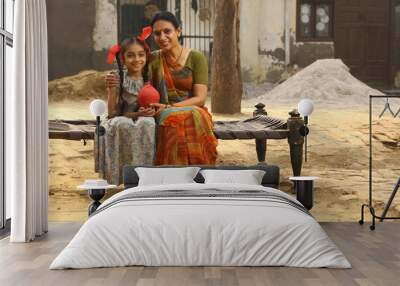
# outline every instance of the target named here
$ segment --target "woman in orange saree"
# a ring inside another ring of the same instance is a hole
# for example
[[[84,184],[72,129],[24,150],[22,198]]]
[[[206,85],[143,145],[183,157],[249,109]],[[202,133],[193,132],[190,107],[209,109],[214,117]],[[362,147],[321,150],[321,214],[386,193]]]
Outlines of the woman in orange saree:
[[[158,117],[157,146],[155,165],[214,165],[217,157],[217,140],[214,135],[211,115],[204,105],[207,97],[208,71],[207,61],[203,54],[197,51],[183,47],[179,42],[181,31],[179,24],[174,15],[168,12],[160,12],[154,16],[151,24],[155,41],[160,46],[160,50],[155,52],[149,65],[149,77],[153,86],[157,88],[161,95],[161,100],[159,104],[152,104],[157,110],[156,116]]]

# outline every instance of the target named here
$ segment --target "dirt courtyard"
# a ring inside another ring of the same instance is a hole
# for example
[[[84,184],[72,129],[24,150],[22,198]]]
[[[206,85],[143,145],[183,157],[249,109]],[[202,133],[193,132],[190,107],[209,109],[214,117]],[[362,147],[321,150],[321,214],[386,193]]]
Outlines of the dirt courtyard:
[[[310,117],[310,133],[308,139],[308,162],[303,163],[302,175],[309,175],[321,177],[315,184],[314,206],[311,212],[319,221],[357,221],[360,216],[360,205],[368,201],[368,106],[353,107],[344,105],[336,106],[320,106],[316,104],[314,113]],[[79,141],[57,140],[49,140],[49,221],[83,221],[87,219],[87,207],[90,201],[85,191],[78,191],[76,187],[86,179],[97,178],[94,168],[93,141],[87,141],[86,145]],[[378,103],[374,115],[373,187],[374,191],[373,201],[380,213],[400,173],[399,159],[400,155],[400,131],[399,126],[400,118],[393,118],[387,114],[381,118],[377,118],[384,105]],[[254,140],[219,140],[218,153],[218,164],[235,165],[252,165],[257,163]],[[292,193],[292,184],[288,178],[292,174],[287,140],[269,140],[267,148],[267,163],[281,166],[281,180],[280,189],[288,193]],[[88,109],[89,101],[68,100],[49,104],[49,119],[92,119]],[[297,106],[290,103],[281,104],[274,106],[267,104],[267,110],[270,116],[284,119],[288,117],[288,112]],[[242,113],[234,116],[226,116],[214,115],[214,120],[235,120],[252,116],[254,102],[243,101]],[[400,215],[400,199],[396,197],[389,215]],[[392,108],[397,111],[400,100]],[[114,194],[116,190],[107,195]]]

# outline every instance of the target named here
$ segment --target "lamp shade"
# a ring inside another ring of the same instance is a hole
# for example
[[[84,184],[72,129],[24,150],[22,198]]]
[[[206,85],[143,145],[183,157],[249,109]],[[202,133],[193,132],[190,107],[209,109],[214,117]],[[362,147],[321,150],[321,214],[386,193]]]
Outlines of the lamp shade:
[[[313,112],[314,106],[313,102],[309,99],[302,99],[298,104],[298,110],[300,114],[304,116],[308,116]]]
[[[96,117],[99,116],[100,116],[105,113],[106,109],[106,103],[102,100],[98,99],[95,99],[90,103],[90,107],[89,108],[92,115]]]

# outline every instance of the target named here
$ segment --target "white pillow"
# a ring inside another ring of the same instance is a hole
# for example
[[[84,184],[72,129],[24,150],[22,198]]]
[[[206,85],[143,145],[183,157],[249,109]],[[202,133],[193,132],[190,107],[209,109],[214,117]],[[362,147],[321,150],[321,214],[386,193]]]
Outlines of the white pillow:
[[[265,176],[265,171],[261,170],[225,170],[211,169],[208,169],[200,171],[205,180],[205,184],[212,183],[229,183],[242,184],[257,185],[261,185],[264,174]]]
[[[176,184],[195,183],[194,179],[201,168],[197,167],[187,167],[165,168],[156,168],[138,167],[134,169],[138,175],[139,179],[138,186],[159,185],[172,184]]]

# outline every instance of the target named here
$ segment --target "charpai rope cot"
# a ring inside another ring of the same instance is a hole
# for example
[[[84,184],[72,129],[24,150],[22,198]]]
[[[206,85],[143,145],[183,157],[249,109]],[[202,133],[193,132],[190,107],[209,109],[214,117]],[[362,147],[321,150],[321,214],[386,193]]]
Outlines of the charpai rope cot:
[[[282,120],[263,115],[261,115],[241,121],[214,121],[214,133],[218,139],[224,140],[237,139],[284,139],[288,137],[287,123]],[[80,140],[85,139],[94,139],[95,125],[96,124],[95,120],[64,120],[49,120],[49,138],[52,139]]]
[[[265,104],[257,104],[252,118],[238,121],[214,121],[214,133],[217,138],[223,140],[244,140],[255,139],[257,156],[260,163],[265,162],[265,158],[267,143],[268,139],[278,140],[287,138],[290,148],[290,154],[293,172],[294,176],[300,176],[303,154],[302,150],[304,139],[298,130],[304,125],[304,121],[296,110],[289,113],[290,117],[287,121],[268,116],[264,109]],[[96,124],[95,120],[64,120],[49,120],[49,139],[83,140],[85,145],[87,140],[94,139]]]

